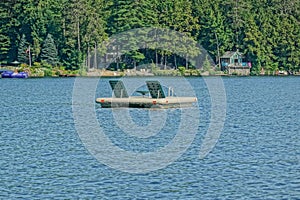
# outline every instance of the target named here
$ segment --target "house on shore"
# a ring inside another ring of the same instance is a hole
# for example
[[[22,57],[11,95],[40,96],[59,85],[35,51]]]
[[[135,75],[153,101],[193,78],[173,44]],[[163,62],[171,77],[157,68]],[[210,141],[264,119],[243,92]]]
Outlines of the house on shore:
[[[220,57],[221,66],[221,70],[224,71],[228,71],[228,74],[231,75],[250,75],[250,73],[251,63],[245,61],[243,54],[238,51],[226,51],[224,55]]]

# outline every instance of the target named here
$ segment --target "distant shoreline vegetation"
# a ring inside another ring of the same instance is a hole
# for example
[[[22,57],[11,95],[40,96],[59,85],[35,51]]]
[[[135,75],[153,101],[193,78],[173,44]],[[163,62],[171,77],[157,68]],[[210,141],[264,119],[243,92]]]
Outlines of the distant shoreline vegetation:
[[[251,63],[251,75],[267,74],[272,75],[297,74],[300,69],[300,28],[299,24],[300,18],[300,0],[280,1],[276,0],[262,1],[242,0],[244,1],[230,0],[193,1],[189,0],[167,0],[163,1],[149,0],[134,1],[130,0],[100,0],[94,1],[72,0],[19,0],[17,1],[0,1],[0,64],[5,65],[15,62],[26,64],[31,67],[29,70],[33,76],[61,76],[65,74],[82,75],[89,72],[81,69],[81,64],[85,62],[89,68],[95,68],[88,60],[92,60],[92,50],[98,50],[103,56],[106,52],[104,42],[115,35],[138,28],[149,27],[174,31],[185,34],[203,47],[215,63],[220,65],[220,57],[228,51],[242,53],[245,61]],[[146,48],[133,50],[118,58],[117,69],[118,73],[125,73],[127,69],[131,69],[138,65],[143,65],[149,63],[155,63],[166,66],[175,66],[175,75],[182,74],[178,67],[184,66],[187,74],[196,74],[187,56],[197,53],[193,50],[180,47],[180,41],[170,36],[163,39],[172,42],[173,46],[183,57],[174,54],[171,48],[166,50]],[[206,70],[211,75],[218,74],[219,69],[210,71]],[[156,73],[168,74],[170,72],[157,70]],[[131,41],[130,45],[136,45],[139,41]],[[239,75],[240,71],[232,72],[232,75]],[[116,47],[117,55],[120,48]]]
[[[26,72],[29,74],[29,78],[57,77],[121,77],[125,76],[140,77],[163,76],[170,76],[174,77],[179,76],[189,77],[210,76],[287,76],[291,75],[300,76],[300,72],[291,74],[285,71],[280,71],[269,73],[253,73],[253,72],[248,75],[238,74],[237,73],[229,74],[225,71],[215,71],[211,70],[207,71],[198,69],[186,69],[183,67],[179,67],[179,69],[157,70],[152,70],[142,69],[138,70],[132,69],[120,70],[114,71],[116,70],[102,69],[90,69],[88,72],[86,69],[72,70],[67,70],[63,67],[56,67],[50,68],[44,67],[39,64],[35,63],[36,64],[31,67],[25,64],[20,64],[22,65],[18,67],[12,66],[4,66],[0,67],[0,70],[6,70],[22,72]]]

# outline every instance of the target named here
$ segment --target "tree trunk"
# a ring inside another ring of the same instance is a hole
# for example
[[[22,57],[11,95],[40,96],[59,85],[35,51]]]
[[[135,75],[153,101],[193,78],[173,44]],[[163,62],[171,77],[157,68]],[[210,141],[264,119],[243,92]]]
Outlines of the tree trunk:
[[[177,69],[178,68],[177,63],[177,58],[175,54],[174,55],[174,59],[175,69]]]
[[[94,52],[95,50],[94,64],[94,68],[97,69],[98,68],[97,61],[97,43],[95,43]]]
[[[164,70],[168,69],[167,68],[167,56],[168,55],[164,56]]]
[[[215,31],[215,35],[217,43],[217,61],[219,68],[220,69],[221,69],[220,56],[219,43],[218,38],[216,33]]]
[[[78,50],[80,53],[81,46],[80,41],[81,43],[80,38],[80,27],[79,20],[78,18],[77,27],[77,38],[78,46]]]
[[[117,44],[117,51],[116,55],[117,55],[116,59],[117,67],[117,71],[119,68],[119,46]]]
[[[188,55],[186,55],[185,64],[187,65],[185,66],[187,70],[188,68]]]
[[[155,59],[156,59],[155,64],[157,67],[158,61],[158,54],[156,49],[155,51]]]
[[[88,68],[89,70],[91,68],[90,63],[90,47],[88,44],[87,56],[86,65]]]

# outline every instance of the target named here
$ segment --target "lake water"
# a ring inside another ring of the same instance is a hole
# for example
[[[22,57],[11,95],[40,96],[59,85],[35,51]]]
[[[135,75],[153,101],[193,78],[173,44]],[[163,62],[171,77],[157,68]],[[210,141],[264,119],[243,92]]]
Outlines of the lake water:
[[[161,169],[143,173],[129,173],[104,164],[91,155],[76,130],[72,107],[72,97],[75,78],[31,79],[0,79],[0,199],[7,199],[138,199],[296,199],[300,199],[300,79],[296,77],[238,77],[234,78],[223,78],[226,94],[226,116],[224,128],[215,147],[204,159],[199,159],[199,151],[210,123],[212,101],[207,86],[202,78],[187,78],[198,98],[199,124],[189,124],[185,130],[196,127],[197,131],[190,146],[178,159]],[[182,110],[178,109],[165,110],[117,109],[103,109],[97,104],[94,108],[97,120],[113,144],[129,152],[152,152],[165,146],[175,136],[181,122]],[[135,130],[115,123],[116,115],[128,112],[131,122],[141,129],[148,126],[151,116],[158,117],[162,116],[164,122],[155,135],[145,138],[140,138],[128,132]],[[107,79],[101,78],[95,96],[111,94]],[[142,78],[132,78],[128,80],[133,85]],[[175,83],[177,78],[159,78]],[[96,79],[86,79],[87,82]]]

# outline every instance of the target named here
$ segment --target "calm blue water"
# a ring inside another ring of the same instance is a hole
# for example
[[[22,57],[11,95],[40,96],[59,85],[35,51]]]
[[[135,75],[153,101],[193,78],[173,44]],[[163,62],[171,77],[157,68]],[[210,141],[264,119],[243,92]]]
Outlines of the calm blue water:
[[[223,78],[227,99],[227,114],[224,129],[217,144],[211,153],[203,160],[199,160],[199,150],[208,127],[211,102],[207,88],[202,78],[188,78],[195,91],[199,100],[200,116],[200,122],[196,136],[193,142],[186,152],[175,162],[163,169],[144,174],[131,174],[113,169],[97,161],[87,150],[76,132],[72,110],[72,92],[75,79],[28,79],[24,80],[0,79],[0,199],[43,199],[47,198],[56,199],[167,199],[300,199],[300,79],[296,77],[245,77],[241,78]],[[136,138],[123,133],[121,128],[114,121],[112,110],[95,106],[96,114],[98,120],[113,143],[128,151],[143,152],[152,151],[165,145],[175,136],[174,130],[179,126],[181,110],[174,110],[152,111],[159,115],[161,111],[167,116],[166,120],[168,125],[162,128],[160,133],[147,139]],[[146,126],[149,119],[149,110],[131,109],[130,114],[133,121],[140,127]],[[101,79],[97,91],[97,96],[104,94],[109,94],[108,79]],[[132,78],[133,83],[138,79]]]

